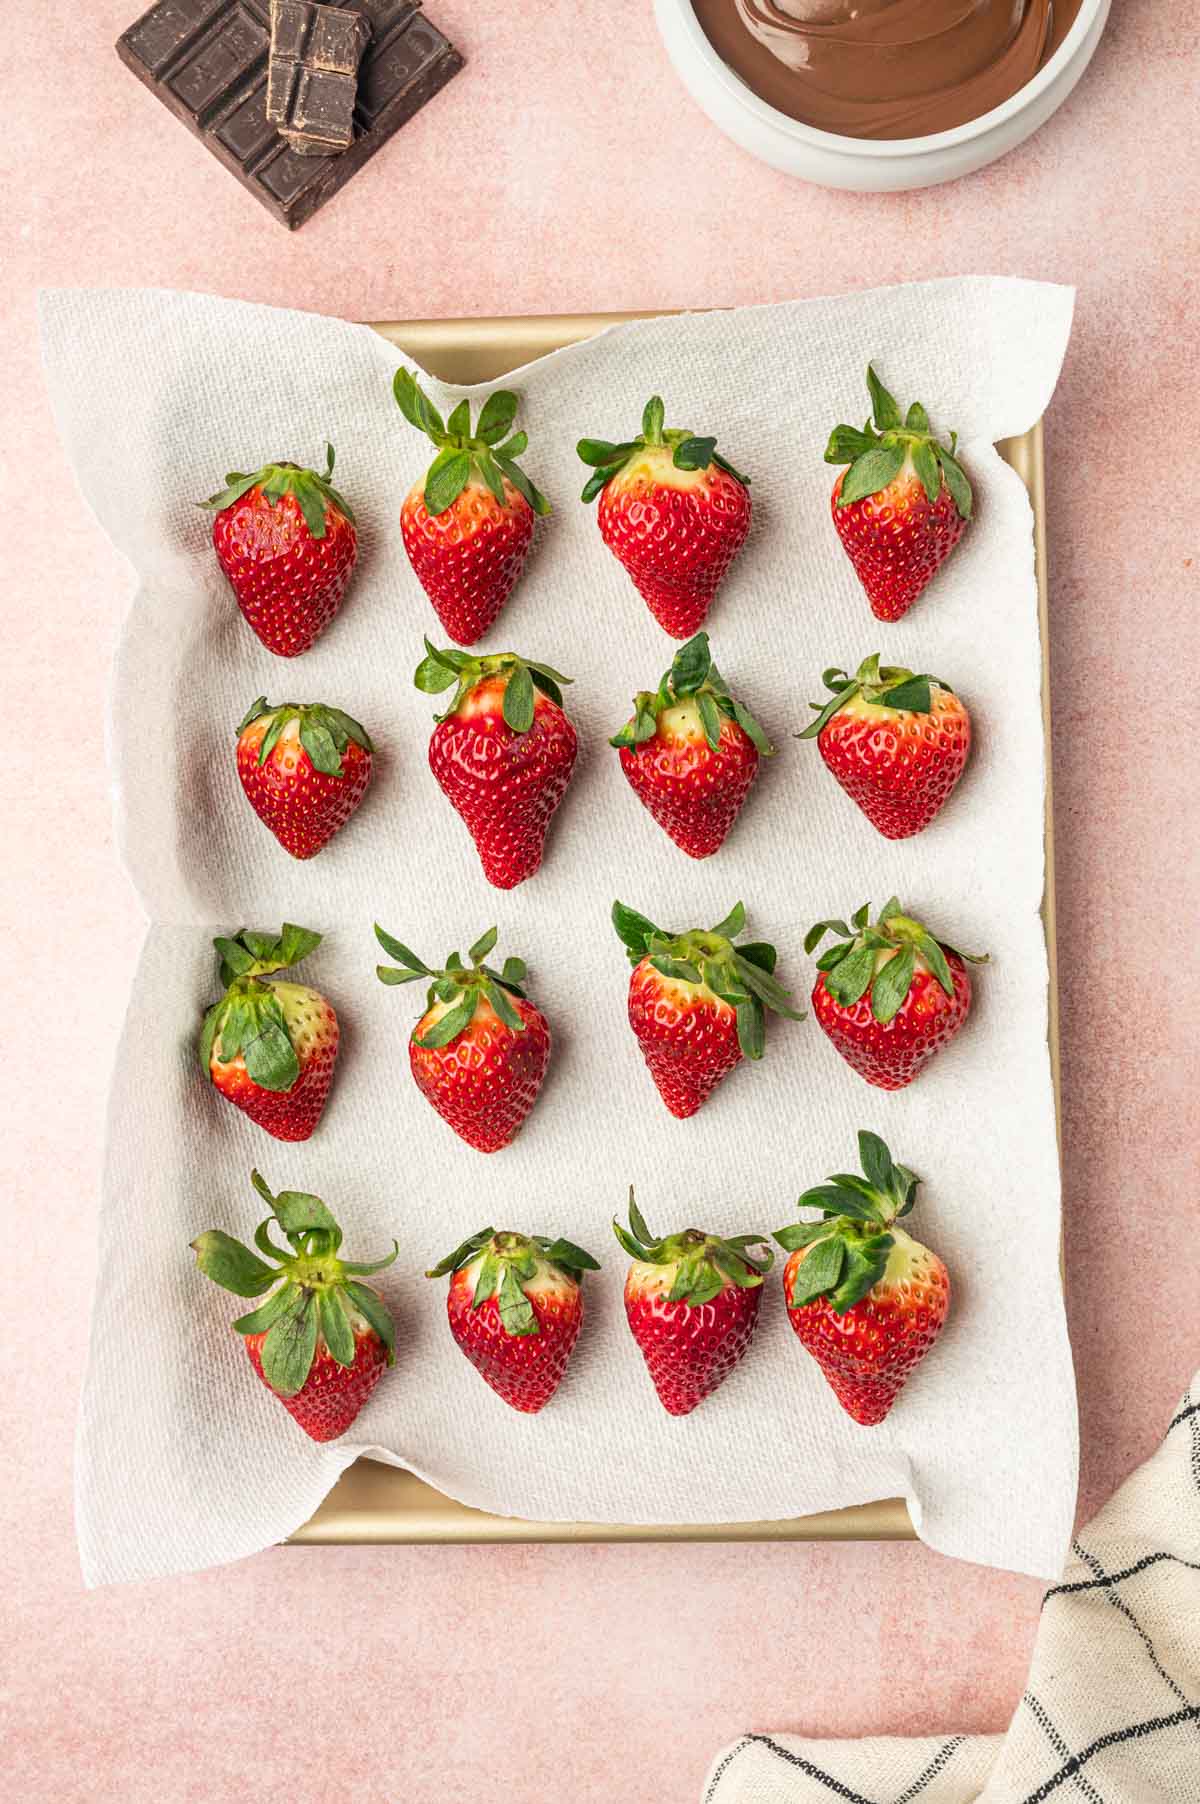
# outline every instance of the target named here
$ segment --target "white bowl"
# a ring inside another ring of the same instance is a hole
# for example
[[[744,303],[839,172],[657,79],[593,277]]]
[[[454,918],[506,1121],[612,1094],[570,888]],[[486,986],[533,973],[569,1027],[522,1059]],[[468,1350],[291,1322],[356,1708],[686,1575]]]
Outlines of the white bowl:
[[[655,0],[656,21],[669,57],[686,90],[719,129],[752,154],[775,168],[827,187],[866,192],[918,189],[951,180],[991,163],[1031,135],[1066,99],[1091,59],[1108,17],[1110,0],[1083,0],[1073,25],[1056,52],[1028,83],[1002,104],[966,124],[934,135],[894,140],[859,139],[822,131],[792,119],[759,99],[721,59],[702,30],[690,0]]]

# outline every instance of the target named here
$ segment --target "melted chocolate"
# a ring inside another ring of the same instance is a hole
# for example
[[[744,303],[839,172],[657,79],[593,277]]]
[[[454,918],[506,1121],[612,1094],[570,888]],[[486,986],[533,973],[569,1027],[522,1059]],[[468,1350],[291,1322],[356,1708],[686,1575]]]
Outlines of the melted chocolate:
[[[1056,50],[1074,21],[1082,0],[692,0],[699,22],[721,59],[764,101],[791,117],[825,131],[858,138],[897,139],[940,132],[973,120],[1015,94]]]

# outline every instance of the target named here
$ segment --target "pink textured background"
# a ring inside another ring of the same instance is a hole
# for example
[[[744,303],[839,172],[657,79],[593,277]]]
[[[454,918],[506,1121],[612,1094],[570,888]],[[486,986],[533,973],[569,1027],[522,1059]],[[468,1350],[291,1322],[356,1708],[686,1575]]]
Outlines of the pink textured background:
[[[945,1562],[919,1546],[717,1549],[273,1550],[238,1567],[175,1582],[85,1595],[79,1585],[71,1523],[71,1440],[94,1274],[94,1219],[108,1065],[142,931],[138,906],[114,858],[101,728],[107,669],[130,578],[78,502],[46,415],[36,360],[32,298],[38,284],[157,284],[196,288],[356,317],[610,309],[759,301],[962,271],[1012,272],[1078,284],[1077,328],[1048,431],[1070,1313],[1081,1389],[1085,1513],[1145,1454],[1197,1360],[1196,1140],[1185,1124],[1200,1074],[1194,936],[1199,900],[1194,782],[1195,519],[1186,447],[1195,440],[1200,237],[1194,200],[1197,43],[1190,0],[1119,0],[1090,74],[1032,144],[953,188],[903,197],[835,197],[766,172],[716,134],[673,82],[643,0],[588,11],[553,0],[509,8],[430,0],[433,15],[469,53],[470,69],[324,213],[290,238],[120,68],[111,47],[138,0],[95,0],[87,9],[39,7],[60,106],[48,121],[36,83],[3,70],[6,454],[2,640],[9,692],[5,740],[6,1108],[22,1097],[0,1149],[10,1235],[0,1434],[7,1456],[0,1563],[6,1650],[0,1725],[13,1792],[30,1799],[237,1800],[269,1789],[313,1803],[359,1791],[424,1804],[484,1787],[517,1800],[691,1800],[710,1752],[745,1726],[831,1733],[1002,1726],[1019,1693],[1038,1613],[1038,1584]],[[1156,752],[1148,728],[1175,695],[1181,722]]]

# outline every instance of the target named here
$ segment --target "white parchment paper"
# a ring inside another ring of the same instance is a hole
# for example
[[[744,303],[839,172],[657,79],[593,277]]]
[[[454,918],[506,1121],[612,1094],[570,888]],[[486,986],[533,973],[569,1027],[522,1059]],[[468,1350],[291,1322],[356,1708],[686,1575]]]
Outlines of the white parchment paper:
[[[77,1457],[78,1528],[87,1582],[140,1578],[237,1559],[305,1521],[347,1463],[370,1449],[484,1509],[535,1518],[667,1522],[772,1519],[901,1493],[928,1543],[953,1555],[1051,1577],[1061,1568],[1077,1484],[1073,1378],[1059,1286],[1059,1191],[1046,1033],[1039,643],[1029,501],[992,442],[1030,427],[1049,404],[1070,329],[1070,289],[982,277],[626,326],[517,372],[530,473],[556,505],[488,647],[519,649],[568,673],[581,755],[539,876],[510,894],[493,891],[425,763],[433,704],[410,683],[433,614],[402,553],[398,505],[429,454],[390,398],[400,353],[364,326],[166,291],[54,292],[43,301],[47,378],[60,429],[86,498],[139,577],[114,671],[111,736],[122,847],[151,923],[115,1065],[102,1220],[102,1260]],[[846,1417],[789,1330],[774,1274],[752,1353],[717,1395],[682,1421],[662,1413],[623,1320],[623,1258],[607,1227],[632,1181],[653,1227],[772,1228],[792,1219],[799,1190],[853,1161],[857,1127],[871,1126],[925,1178],[912,1230],[942,1253],[953,1275],[953,1315],[939,1345],[883,1426],[864,1431]],[[751,935],[777,943],[781,978],[807,997],[806,925],[894,893],[947,939],[990,954],[967,1030],[907,1091],[871,1090],[839,1059],[814,1022],[770,1021],[766,1061],[736,1070],[696,1119],[676,1123],[658,1100],[624,1019],[628,966],[607,920],[616,895],[673,930],[713,922],[743,898]],[[699,865],[679,854],[633,798],[605,741],[674,652],[600,539],[572,447],[579,434],[624,437],[652,391],[665,395],[669,422],[711,432],[753,482],[754,530],[707,622],[721,670],[779,745],[723,851]],[[247,1178],[255,1162],[272,1185],[318,1191],[344,1223],[349,1256],[372,1257],[397,1236],[402,1257],[380,1282],[398,1318],[398,1360],[347,1438],[316,1447],[254,1378],[230,1321],[240,1305],[197,1275],[187,1242],[209,1225],[248,1237],[261,1212]],[[495,921],[551,1024],[556,1047],[546,1088],[516,1145],[488,1159],[460,1143],[413,1088],[405,1048],[420,997],[377,984],[374,918],[437,963]],[[937,583],[899,625],[875,623],[829,522],[824,440],[833,421],[865,417],[868,357],[903,401],[925,400],[939,429],[954,427],[979,500],[977,518]],[[194,1048],[202,1008],[217,995],[211,934],[288,918],[328,936],[302,972],[336,1004],[345,1037],[329,1108],[307,1146],[277,1144],[221,1100],[199,1075]],[[361,561],[342,615],[303,660],[275,660],[247,629],[214,562],[202,499],[226,472],[282,456],[315,464],[328,436],[361,526]],[[917,839],[888,845],[795,738],[827,664],[852,668],[872,651],[948,679],[967,699],[978,733],[970,769],[945,815]],[[603,1259],[567,1381],[542,1416],[518,1417],[487,1389],[449,1340],[443,1293],[421,1270],[484,1222],[573,1237]],[[311,864],[290,860],[244,803],[234,768],[236,722],[259,695],[336,703],[369,726],[379,748],[373,790],[350,826]]]

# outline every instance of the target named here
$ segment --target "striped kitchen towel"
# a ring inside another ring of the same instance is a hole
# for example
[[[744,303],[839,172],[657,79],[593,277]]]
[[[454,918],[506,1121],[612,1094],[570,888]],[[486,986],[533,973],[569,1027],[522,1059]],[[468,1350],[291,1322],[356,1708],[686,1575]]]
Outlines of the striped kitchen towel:
[[[813,1741],[782,1734],[747,1734],[719,1754],[705,1783],[704,1804],[972,1804],[1037,1804],[1056,1797],[1077,1804],[1200,1804],[1200,1372],[1172,1418],[1158,1452],[1128,1480],[1076,1540],[1062,1581],[1047,1591],[1027,1689],[1006,1735]]]

